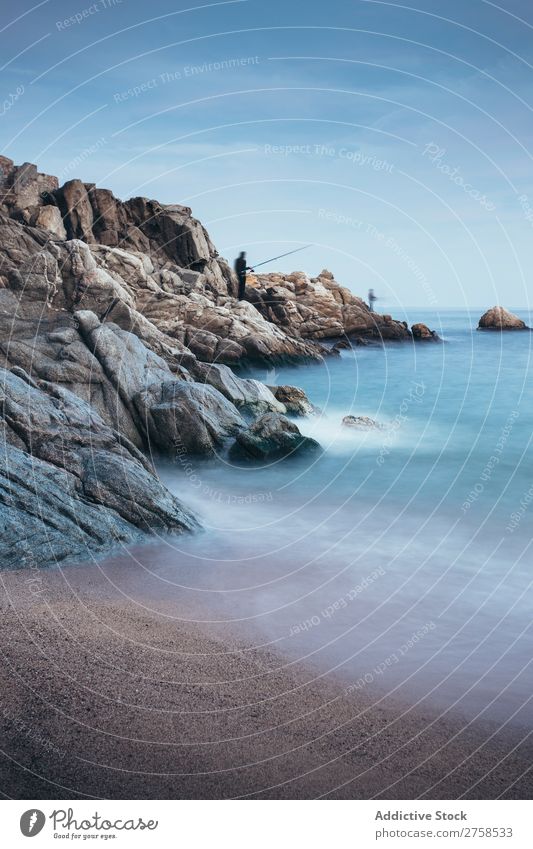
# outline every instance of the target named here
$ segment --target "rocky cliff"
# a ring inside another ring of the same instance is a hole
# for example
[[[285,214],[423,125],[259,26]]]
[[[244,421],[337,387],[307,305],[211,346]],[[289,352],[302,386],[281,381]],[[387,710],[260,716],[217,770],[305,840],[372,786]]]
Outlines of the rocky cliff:
[[[311,280],[302,274],[251,276],[245,301],[235,300],[236,280],[226,261],[219,257],[207,233],[188,208],[136,197],[123,203],[109,191],[74,179],[59,187],[56,178],[39,173],[33,164],[18,165],[0,156],[0,346],[2,463],[0,469],[1,563],[14,566],[26,562],[37,566],[102,550],[117,542],[129,542],[148,531],[177,533],[195,529],[197,520],[160,483],[147,457],[155,453],[172,459],[182,452],[205,455],[223,448],[253,447],[249,456],[281,456],[310,446],[283,414],[312,408],[288,387],[280,394],[253,380],[241,380],[227,366],[244,362],[319,359],[328,353],[319,340],[355,335],[389,339],[412,338],[406,325],[370,312],[364,302],[336,283],[328,271]]]

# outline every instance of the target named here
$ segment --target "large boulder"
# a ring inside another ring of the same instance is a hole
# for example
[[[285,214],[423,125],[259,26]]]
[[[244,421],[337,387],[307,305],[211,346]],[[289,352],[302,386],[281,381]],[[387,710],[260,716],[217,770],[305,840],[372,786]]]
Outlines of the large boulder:
[[[10,213],[24,221],[28,222],[32,211],[43,202],[43,195],[58,189],[58,181],[56,177],[39,173],[35,165],[27,162],[17,167],[13,161],[4,156],[0,156],[0,202],[9,209]]]
[[[498,331],[515,330],[529,330],[524,321],[500,306],[495,306],[483,314],[479,321],[478,330],[494,330]]]
[[[110,549],[118,543],[130,543],[148,532],[180,533],[196,529],[198,525],[194,517],[160,482],[146,458],[125,438],[108,426],[88,404],[64,388],[42,381],[35,382],[22,369],[0,370],[0,436],[2,459],[0,466],[0,560],[4,566],[33,565],[37,567]]]
[[[59,240],[66,240],[67,235],[59,208],[51,205],[38,207],[30,222],[33,226],[42,228],[48,231]]]
[[[238,433],[230,454],[234,459],[243,459],[265,461],[275,460],[293,455],[320,450],[320,444],[313,439],[302,435],[295,424],[282,415],[274,413],[267,413],[260,418],[246,429]]]
[[[185,454],[198,455],[210,455],[223,446],[226,440],[247,425],[235,407],[220,392],[210,385],[181,381],[168,381],[163,383],[156,383],[136,395],[133,400],[147,437],[151,450],[177,460]]]
[[[191,369],[197,381],[204,381],[214,387],[238,408],[242,411],[254,415],[258,415],[270,411],[284,413],[288,411],[285,405],[276,397],[271,388],[254,379],[243,379],[236,376],[228,366],[216,364],[207,364],[199,362]]]
[[[81,310],[74,313],[80,332],[89,351],[96,359],[114,390],[114,406],[108,412],[114,427],[125,434],[129,432],[130,422],[133,422],[139,434],[145,436],[144,421],[138,420],[137,411],[133,398],[149,386],[173,379],[173,375],[164,359],[150,349],[133,333],[124,330],[111,322],[101,323],[94,312],[87,310]],[[124,408],[130,415],[124,416]]]
[[[41,460],[13,444],[12,438],[7,444],[1,438],[2,461],[0,468],[0,557],[3,568],[28,568],[37,569],[48,565],[101,553],[118,544],[129,544],[140,538],[135,527],[116,513],[101,504],[89,500],[80,489],[78,479],[68,471]]]

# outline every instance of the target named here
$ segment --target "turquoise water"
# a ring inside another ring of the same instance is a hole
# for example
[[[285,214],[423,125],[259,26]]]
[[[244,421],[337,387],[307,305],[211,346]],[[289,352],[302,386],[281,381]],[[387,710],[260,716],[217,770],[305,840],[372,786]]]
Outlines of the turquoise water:
[[[533,410],[531,362],[533,333],[494,334],[475,332],[476,317],[454,311],[434,315],[418,311],[411,320],[423,320],[440,333],[446,343],[358,348],[320,365],[254,372],[267,382],[302,386],[324,415],[300,422],[301,430],[319,440],[324,453],[306,459],[274,463],[267,468],[232,469],[226,462],[202,464],[192,460],[189,469],[163,468],[160,474],[172,489],[199,511],[207,530],[196,538],[153,546],[141,559],[176,601],[176,615],[184,619],[191,608],[214,628],[245,628],[257,645],[274,647],[288,663],[303,659],[319,673],[340,675],[345,684],[381,696],[390,693],[411,703],[422,701],[445,710],[531,726],[533,634],[531,608],[533,497],[532,430]],[[342,427],[341,418],[346,414],[368,415],[385,425],[382,430],[360,433]]]

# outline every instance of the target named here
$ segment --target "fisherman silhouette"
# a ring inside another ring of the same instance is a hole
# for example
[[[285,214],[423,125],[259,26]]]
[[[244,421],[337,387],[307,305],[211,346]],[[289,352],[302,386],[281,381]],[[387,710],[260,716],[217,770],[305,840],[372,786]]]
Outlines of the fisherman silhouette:
[[[377,295],[376,297],[374,293],[374,290],[371,288],[368,293],[368,298],[370,311],[373,312],[374,310],[374,304],[377,299]]]
[[[238,279],[238,299],[243,300],[245,295],[246,275],[247,270],[253,271],[253,269],[246,264],[246,252],[242,251],[239,255],[234,264],[234,269]]]
[[[239,286],[238,293],[238,297],[240,300],[244,299],[246,280],[246,271],[254,272],[254,267],[246,266],[246,254],[243,250],[234,263],[234,269],[238,278]],[[276,256],[255,264],[255,268],[265,265],[275,260],[297,253],[312,246],[309,244]]]

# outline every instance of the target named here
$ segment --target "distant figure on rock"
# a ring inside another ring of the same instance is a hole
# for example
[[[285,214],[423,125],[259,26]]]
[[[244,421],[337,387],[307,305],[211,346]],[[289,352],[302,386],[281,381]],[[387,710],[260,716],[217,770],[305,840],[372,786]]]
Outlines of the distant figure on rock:
[[[247,270],[254,270],[246,265],[246,252],[242,251],[239,255],[234,264],[234,269],[237,275],[239,287],[238,288],[238,299],[243,300],[245,295],[246,275]]]
[[[374,304],[377,299],[377,296],[375,296],[373,288],[370,288],[368,294],[369,308],[372,313],[374,310]]]

